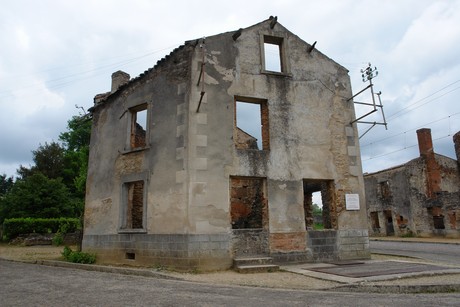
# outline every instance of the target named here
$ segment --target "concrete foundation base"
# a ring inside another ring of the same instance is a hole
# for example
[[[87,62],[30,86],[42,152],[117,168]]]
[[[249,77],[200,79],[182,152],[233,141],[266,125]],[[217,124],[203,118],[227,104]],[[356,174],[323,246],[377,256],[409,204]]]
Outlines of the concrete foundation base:
[[[201,270],[205,271],[216,270],[224,270],[230,268],[233,260],[230,253],[230,234],[224,234],[115,234],[113,235],[84,235],[83,240],[83,251],[96,253],[97,257],[97,262],[102,264],[122,264],[136,266],[148,266],[152,267],[161,266],[166,266],[173,269],[182,270]]]

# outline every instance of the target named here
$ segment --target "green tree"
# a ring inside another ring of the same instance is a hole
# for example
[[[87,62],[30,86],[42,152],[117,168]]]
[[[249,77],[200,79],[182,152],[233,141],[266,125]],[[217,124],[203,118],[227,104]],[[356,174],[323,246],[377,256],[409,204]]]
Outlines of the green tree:
[[[91,135],[91,118],[87,115],[81,116],[73,116],[68,122],[67,131],[60,134],[59,139],[62,143],[54,142],[44,144],[39,146],[36,150],[32,151],[34,164],[33,166],[27,167],[21,165],[17,171],[20,179],[24,179],[36,173],[40,173],[51,179],[61,178],[63,183],[65,184],[71,193],[72,197],[79,199],[83,201],[85,194],[86,179],[88,163],[90,135]]]
[[[51,179],[39,172],[20,180],[17,180],[12,188],[0,202],[0,223],[3,223],[4,219],[9,218],[37,217],[44,218],[73,217],[79,216],[81,208],[76,207],[69,196],[69,191],[60,178],[56,179]]]
[[[12,178],[7,179],[5,174],[0,177],[0,225],[5,218],[22,217],[39,217],[43,218],[56,217],[81,217],[83,212],[89,151],[89,145],[92,121],[89,115],[73,116],[68,122],[68,131],[61,133],[59,137],[60,142],[45,143],[32,152],[34,165],[29,167],[20,166],[17,172],[19,177],[14,184]]]
[[[2,174],[4,175],[0,175],[0,198],[1,198],[10,191],[14,184],[14,180],[12,176],[8,178],[6,174]]]
[[[68,131],[60,134],[59,139],[64,143],[67,150],[77,152],[85,148],[89,147],[91,132],[91,127],[92,123],[91,119],[87,114],[82,116],[73,116],[68,122]]]
[[[76,197],[83,199],[85,195],[86,180],[88,164],[89,150],[91,131],[92,121],[90,115],[84,115],[82,116],[73,116],[71,120],[68,121],[68,131],[60,134],[59,139],[63,143],[65,150],[65,155],[64,178],[69,187]]]
[[[17,172],[21,179],[24,179],[36,173],[40,173],[51,179],[63,178],[64,163],[65,149],[58,143],[53,141],[53,142],[42,145],[40,144],[37,150],[32,151],[33,156],[33,160],[35,165],[28,168],[21,165]]]
[[[321,208],[318,204],[314,203],[313,204],[313,215],[316,216],[322,216],[322,206]]]

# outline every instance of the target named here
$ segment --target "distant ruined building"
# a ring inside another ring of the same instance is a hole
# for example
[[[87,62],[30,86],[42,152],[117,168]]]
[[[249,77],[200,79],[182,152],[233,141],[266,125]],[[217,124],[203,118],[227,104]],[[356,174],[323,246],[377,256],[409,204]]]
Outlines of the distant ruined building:
[[[343,97],[353,97],[347,70],[283,27],[274,16],[247,28],[186,42],[138,77],[132,79],[120,70],[112,75],[112,88],[110,92],[96,95],[92,109],[93,120],[88,171],[83,244],[83,250],[97,253],[98,262],[137,265],[163,265],[181,269],[213,270],[230,268],[236,258],[254,255],[270,257],[276,262],[316,261],[369,258],[368,230],[364,200],[364,185],[356,124],[350,124],[355,118],[353,101]],[[326,230],[313,230],[312,195],[321,191]],[[257,111],[249,115],[250,123],[258,128],[257,136],[246,131],[239,115],[248,105]]]
[[[436,235],[456,238],[460,237],[460,176],[458,163],[460,156],[460,132],[453,136],[457,156],[457,160],[452,159],[435,153],[431,136],[431,130],[425,128],[417,131],[420,156],[404,164],[384,170],[369,174],[365,174],[366,201],[368,213],[370,234],[388,236],[414,235],[424,237]]]

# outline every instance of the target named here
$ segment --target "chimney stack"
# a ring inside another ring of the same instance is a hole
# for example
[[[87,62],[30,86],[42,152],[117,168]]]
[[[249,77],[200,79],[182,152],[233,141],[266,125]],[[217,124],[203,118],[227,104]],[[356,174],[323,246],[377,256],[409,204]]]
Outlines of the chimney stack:
[[[419,148],[420,156],[426,158],[431,155],[434,155],[433,144],[432,142],[431,129],[425,128],[423,128],[416,131],[418,140],[418,144]]]
[[[440,192],[441,177],[440,168],[436,161],[433,146],[431,133],[431,129],[423,128],[416,131],[417,133],[418,142],[420,155],[423,159],[425,163],[426,169],[426,184],[427,188],[426,195],[429,198],[436,198],[436,192]]]
[[[113,73],[112,76],[111,93],[113,93],[121,86],[127,83],[130,79],[130,75],[120,70]]]

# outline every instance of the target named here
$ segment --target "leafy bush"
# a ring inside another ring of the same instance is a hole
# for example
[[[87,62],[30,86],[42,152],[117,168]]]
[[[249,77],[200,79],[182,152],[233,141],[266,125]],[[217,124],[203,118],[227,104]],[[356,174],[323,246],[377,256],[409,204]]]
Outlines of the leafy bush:
[[[60,233],[62,234],[74,232],[77,230],[81,229],[80,219],[76,218],[52,218],[48,219],[42,218],[12,218],[10,219],[6,219],[3,224],[3,235],[4,239],[9,240],[14,238],[21,234],[36,233]]]
[[[63,251],[62,254],[65,260],[70,261],[68,262],[87,264],[91,264],[95,263],[96,259],[96,255],[94,254],[82,252],[74,251],[70,248],[66,246],[65,246]]]
[[[52,240],[52,244],[56,246],[58,246],[62,245],[64,241],[64,237],[62,233],[60,232],[58,232],[53,236]]]
[[[415,237],[415,235],[410,229],[408,230],[404,233],[399,236],[405,238],[410,238]]]

